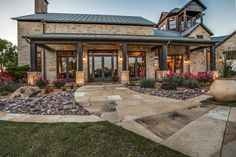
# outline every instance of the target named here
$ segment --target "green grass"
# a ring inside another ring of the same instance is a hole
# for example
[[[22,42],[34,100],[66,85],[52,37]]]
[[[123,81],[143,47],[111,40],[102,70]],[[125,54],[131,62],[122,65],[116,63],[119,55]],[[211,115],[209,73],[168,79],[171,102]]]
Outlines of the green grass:
[[[209,99],[203,101],[200,103],[207,104],[216,105],[220,106],[235,107],[236,107],[236,102],[227,102],[217,101],[217,100],[213,98],[209,98]]]
[[[0,122],[0,156],[8,157],[7,156],[13,157],[17,156],[26,157],[36,157],[40,156],[55,157],[74,157],[72,156],[81,157],[159,157],[181,157],[185,155],[151,141],[107,122],[91,123],[85,123],[81,124],[73,123],[44,124],[21,123],[5,122]]]

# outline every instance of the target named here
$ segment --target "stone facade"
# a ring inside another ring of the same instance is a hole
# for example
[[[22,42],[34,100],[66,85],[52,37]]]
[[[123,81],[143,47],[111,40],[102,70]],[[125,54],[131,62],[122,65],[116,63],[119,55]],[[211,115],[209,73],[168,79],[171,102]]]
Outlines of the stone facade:
[[[201,50],[203,51],[197,51],[190,53],[190,72],[192,72],[196,74],[200,72],[203,72],[208,70],[207,65],[208,67],[207,62],[208,62],[207,59],[207,51],[205,50]],[[210,40],[211,35],[200,25],[201,26],[199,26],[188,36],[191,37],[197,38],[197,36],[201,36],[206,40]]]
[[[35,0],[35,13],[47,13],[48,8],[48,4],[47,0]]]
[[[37,34],[42,34],[43,32],[43,24],[40,22],[24,22],[18,21],[18,64],[19,66],[28,65],[30,64],[30,45],[23,37],[28,35]]]
[[[93,24],[67,24],[61,23],[63,24],[53,23],[47,23],[46,26],[46,33],[77,33],[96,34],[118,34],[137,35],[154,35],[154,32],[153,27],[137,26],[116,25],[111,25]]]

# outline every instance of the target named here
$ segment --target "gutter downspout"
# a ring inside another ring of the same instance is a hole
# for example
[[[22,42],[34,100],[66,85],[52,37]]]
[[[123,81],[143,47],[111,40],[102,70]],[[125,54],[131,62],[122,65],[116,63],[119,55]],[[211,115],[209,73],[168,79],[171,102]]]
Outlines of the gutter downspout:
[[[43,76],[45,81],[46,79],[46,65],[45,67],[46,63],[46,59],[45,61],[46,57],[45,55],[46,53],[44,48],[43,50],[43,55],[41,56],[43,60]],[[43,32],[41,33],[45,34],[46,30],[46,22],[42,20],[41,23],[42,21],[43,27]]]

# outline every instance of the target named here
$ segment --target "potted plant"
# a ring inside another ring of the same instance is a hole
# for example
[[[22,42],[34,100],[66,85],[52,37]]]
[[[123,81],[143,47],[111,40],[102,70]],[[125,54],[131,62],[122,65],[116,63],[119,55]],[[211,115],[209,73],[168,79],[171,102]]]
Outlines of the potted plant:
[[[215,99],[219,101],[223,101],[227,102],[236,101],[236,64],[231,61],[227,61],[225,58],[219,65],[218,69],[220,77],[213,82],[210,89],[211,94]]]

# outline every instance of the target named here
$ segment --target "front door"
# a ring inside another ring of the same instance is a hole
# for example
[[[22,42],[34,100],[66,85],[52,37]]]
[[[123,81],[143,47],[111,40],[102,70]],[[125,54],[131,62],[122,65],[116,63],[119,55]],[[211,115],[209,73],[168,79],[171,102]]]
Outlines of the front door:
[[[143,52],[129,52],[129,68],[130,78],[131,82],[133,80],[138,80],[145,77],[145,53]]]
[[[59,76],[64,78],[68,82],[73,82],[75,81],[76,73],[76,57],[72,57],[64,56],[62,57],[58,57],[58,74]]]
[[[112,52],[91,52],[89,58],[89,78],[93,80],[94,81],[111,81],[113,76],[117,73],[117,59],[116,52],[112,53]]]

